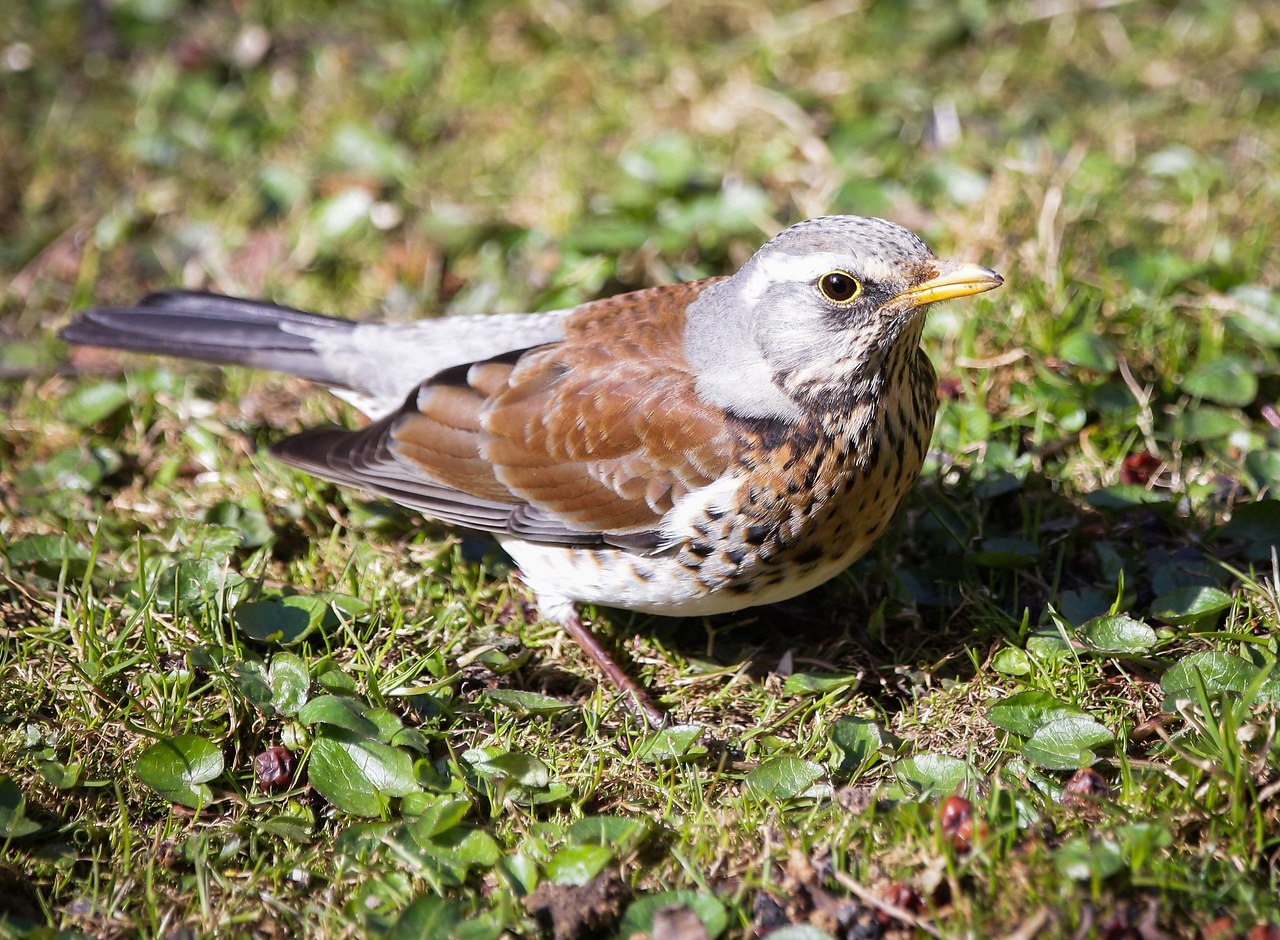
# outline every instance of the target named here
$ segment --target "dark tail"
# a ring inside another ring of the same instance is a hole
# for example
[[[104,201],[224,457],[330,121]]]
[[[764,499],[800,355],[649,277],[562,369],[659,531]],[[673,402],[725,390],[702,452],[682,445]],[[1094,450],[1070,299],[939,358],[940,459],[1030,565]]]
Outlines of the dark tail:
[[[282,372],[334,386],[344,386],[348,383],[328,365],[315,340],[322,337],[335,339],[356,327],[357,323],[267,303],[198,292],[172,291],[149,295],[132,307],[94,308],[83,311],[58,335],[66,342],[173,356],[221,364],[245,365]]]

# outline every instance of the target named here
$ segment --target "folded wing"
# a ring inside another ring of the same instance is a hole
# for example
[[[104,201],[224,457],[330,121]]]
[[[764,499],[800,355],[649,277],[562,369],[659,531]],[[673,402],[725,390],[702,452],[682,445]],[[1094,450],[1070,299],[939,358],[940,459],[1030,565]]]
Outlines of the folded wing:
[[[288,438],[273,449],[279,458],[322,477],[375,492],[446,523],[512,535],[530,541],[579,546],[614,544],[640,550],[658,545],[661,520],[682,496],[719,478],[730,467],[736,442],[723,412],[699,400],[683,351],[683,311],[708,282],[695,282],[652,289],[584,305],[565,318],[563,340],[448,369],[421,384],[397,410],[359,431],[319,430]]]

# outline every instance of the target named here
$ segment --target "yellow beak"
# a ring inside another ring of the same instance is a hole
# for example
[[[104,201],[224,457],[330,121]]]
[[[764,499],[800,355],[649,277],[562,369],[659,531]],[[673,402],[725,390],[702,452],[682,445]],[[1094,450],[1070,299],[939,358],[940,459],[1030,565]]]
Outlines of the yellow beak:
[[[936,272],[935,276],[915,286],[902,291],[895,295],[894,300],[908,299],[913,308],[988,291],[1000,286],[1003,282],[1002,276],[990,269],[976,264],[957,262],[941,261],[936,263]]]

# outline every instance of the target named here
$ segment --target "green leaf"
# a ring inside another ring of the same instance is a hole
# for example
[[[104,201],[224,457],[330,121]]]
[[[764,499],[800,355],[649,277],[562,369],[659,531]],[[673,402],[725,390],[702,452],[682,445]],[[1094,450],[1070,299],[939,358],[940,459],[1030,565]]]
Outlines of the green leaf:
[[[273,707],[283,715],[294,715],[306,704],[310,681],[309,670],[304,660],[292,654],[282,652],[275,655],[272,659],[268,674],[268,682],[271,690]]]
[[[1258,488],[1266,487],[1269,505],[1276,506],[1275,498],[1280,491],[1280,451],[1251,451],[1244,459],[1244,468]],[[1272,528],[1270,542],[1275,542],[1276,530]],[[1266,503],[1249,503],[1243,507],[1266,505]],[[1233,524],[1238,511],[1231,517]],[[1231,529],[1230,522],[1226,528]]]
[[[575,708],[575,704],[537,693],[514,689],[488,689],[483,694],[484,698],[514,711],[537,716],[547,716],[557,714]]]
[[[782,800],[794,798],[806,792],[825,772],[822,766],[810,761],[785,756],[771,759],[746,774],[745,781],[750,789],[758,798]]]
[[[690,724],[664,728],[642,741],[637,747],[635,753],[637,758],[645,763],[656,764],[667,763],[696,758],[706,753],[706,747],[697,743],[703,735],[702,725]]]
[[[1280,543],[1280,500],[1268,499],[1242,505],[1234,509],[1231,520],[1223,527],[1221,534],[1226,537],[1251,542],[1270,544]]]
[[[393,738],[403,729],[403,724],[398,715],[388,709],[371,707],[364,710],[364,716],[372,722],[377,727],[376,738],[384,743],[392,744]]]
[[[404,797],[401,809],[403,813],[414,817],[410,823],[410,829],[416,838],[423,840],[432,838],[457,826],[465,817],[472,807],[471,800],[464,798],[422,793],[410,793]]]
[[[894,763],[893,769],[899,781],[920,799],[934,799],[955,793],[957,789],[976,776],[973,770],[966,761],[949,755],[935,752],[928,752]]]
[[[1124,858],[1119,846],[1114,840],[1104,839],[1091,843],[1088,838],[1081,836],[1067,841],[1054,852],[1054,865],[1062,875],[1073,880],[1081,881],[1104,880],[1125,868]]]
[[[256,822],[255,826],[260,830],[295,843],[303,844],[311,842],[315,825],[315,815],[308,806],[292,801],[279,814]]]
[[[1040,662],[1054,662],[1069,654],[1071,650],[1071,646],[1056,627],[1052,625],[1047,625],[1036,629],[1026,640],[1026,652],[1028,656]]]
[[[1228,293],[1238,304],[1238,308],[1228,313],[1228,322],[1243,334],[1265,346],[1280,347],[1280,294],[1261,284],[1246,284],[1234,287]]]
[[[12,838],[20,838],[40,830],[42,826],[25,817],[25,797],[19,788],[8,775],[0,774],[0,842]]]
[[[60,401],[59,408],[60,414],[67,422],[80,427],[87,427],[96,424],[122,408],[130,402],[130,395],[126,387],[120,382],[108,381],[79,387]]]
[[[1080,629],[1080,633],[1090,651],[1105,654],[1119,654],[1142,655],[1148,652],[1155,646],[1157,639],[1155,631],[1146,624],[1123,615],[1103,615],[1089,620]]]
[[[1026,651],[1015,647],[1006,647],[997,652],[991,662],[992,668],[1003,675],[1016,676],[1029,675],[1032,670],[1031,661]]]
[[[308,767],[309,780],[320,795],[340,810],[359,816],[378,816],[386,813],[390,798],[402,796],[418,790],[411,759],[407,753],[377,741],[355,736],[344,730],[323,728],[313,742]]]
[[[187,558],[169,566],[161,575],[157,583],[156,598],[163,604],[174,604],[177,608],[189,610],[197,609],[216,598],[228,582],[229,577],[221,562],[212,558]]]
[[[321,598],[293,594],[284,598],[242,603],[237,606],[233,614],[237,629],[250,639],[282,645],[291,645],[304,638],[317,628],[330,629],[337,625],[338,621],[329,604]]]
[[[266,516],[260,509],[244,506],[228,500],[224,500],[209,508],[203,515],[204,521],[216,524],[227,528],[236,534],[238,547],[257,548],[267,543],[272,536],[272,530]]]
[[[502,851],[494,840],[485,830],[463,827],[454,827],[428,839],[420,839],[410,830],[397,840],[410,856],[405,860],[414,862],[429,880],[450,885],[457,885],[463,882],[472,868],[491,869],[502,860]]]
[[[1201,402],[1187,406],[1187,410],[1175,416],[1170,433],[1182,438],[1205,442],[1223,439],[1248,426],[1238,413]]]
[[[365,715],[368,705],[350,696],[336,695],[324,695],[307,702],[297,713],[296,718],[305,726],[323,724],[343,728],[363,737],[376,738],[379,731],[378,726]]]
[[[975,777],[973,767],[959,758],[929,750],[923,753],[892,764],[893,772],[906,791],[917,799],[935,799],[949,796]]]
[[[1238,357],[1223,356],[1197,364],[1187,373],[1183,381],[1183,388],[1188,394],[1223,405],[1243,407],[1252,403],[1258,394],[1258,381],[1252,362]]]
[[[786,677],[783,688],[785,694],[799,695],[812,694],[823,694],[836,689],[854,686],[861,680],[855,675],[823,675],[807,673],[795,673]]]
[[[500,871],[522,897],[527,896],[536,889],[539,879],[539,867],[536,861],[521,850],[500,860],[499,865]]]
[[[1162,622],[1175,625],[1189,625],[1213,616],[1230,607],[1232,603],[1231,595],[1217,588],[1204,586],[1190,586],[1176,589],[1160,596],[1152,604],[1152,616]]]
[[[1068,716],[1055,719],[1038,728],[1024,744],[1020,754],[1030,762],[1046,769],[1076,769],[1093,764],[1097,760],[1092,747],[1113,741],[1114,737],[1111,731],[1091,718],[1078,716]]]
[[[196,735],[182,735],[158,740],[139,755],[134,768],[140,780],[169,801],[197,809],[211,800],[211,792],[206,784],[222,773],[224,765],[221,750],[207,739]]]
[[[599,845],[612,847],[618,854],[624,854],[632,850],[647,838],[650,832],[650,825],[646,820],[611,816],[587,816],[577,820],[566,830],[566,836],[570,843],[586,845]]]
[[[831,728],[831,741],[838,754],[837,770],[842,773],[849,774],[858,772],[880,757],[880,749],[887,743],[885,734],[877,724],[869,720],[851,716],[846,716],[837,720]]]
[[[524,787],[542,788],[547,786],[550,780],[550,770],[544,762],[534,756],[516,752],[505,752],[492,757],[485,757],[482,752],[472,751],[463,756],[478,774],[487,778],[507,779]],[[480,755],[473,761],[471,755]]]
[[[431,749],[430,738],[418,728],[406,727],[396,731],[386,742],[397,747],[407,747],[424,755],[429,755]]]
[[[466,915],[460,903],[429,893],[414,900],[403,910],[386,936],[391,940],[455,940],[459,925]]]
[[[666,891],[637,898],[628,908],[622,919],[618,935],[626,938],[637,934],[652,935],[653,917],[659,911],[667,907],[682,906],[689,908],[697,915],[707,933],[709,940],[715,940],[728,926],[728,917],[722,904],[713,896],[707,893],[687,889]]]
[[[320,687],[331,693],[340,694],[355,693],[357,689],[356,681],[330,660],[324,660],[317,664],[313,672],[313,676]]]
[[[1087,713],[1044,692],[1032,690],[1012,695],[990,706],[985,717],[993,725],[1023,737],[1029,737],[1049,723],[1063,717],[1087,717]]]
[[[39,763],[39,769],[42,776],[49,784],[57,789],[64,790],[74,789],[80,782],[83,769],[80,763],[65,764],[54,760],[44,760]]]
[[[1146,859],[1171,847],[1174,843],[1173,833],[1166,827],[1155,823],[1135,823],[1115,827],[1110,834],[1119,844],[1127,864],[1136,869],[1141,867]]]
[[[16,568],[32,568],[42,575],[52,578],[58,577],[65,563],[69,576],[76,579],[82,578],[87,569],[90,553],[87,548],[65,535],[37,535],[16,540],[5,546],[4,553],[10,565]]]
[[[1259,668],[1241,657],[1224,651],[1204,651],[1190,654],[1177,662],[1166,671],[1161,680],[1161,686],[1167,697],[1172,698],[1185,696],[1196,688],[1196,673],[1201,677],[1210,696],[1219,696],[1225,693],[1239,694],[1245,692],[1258,676]]]
[[[273,696],[268,677],[268,672],[261,663],[254,661],[246,661],[232,665],[230,672],[240,693],[259,711],[269,715],[275,711],[271,701]]]
[[[558,850],[547,865],[546,875],[553,883],[561,885],[579,886],[586,885],[596,877],[613,858],[613,849],[603,845],[568,845]]]
[[[1107,340],[1088,329],[1080,329],[1070,333],[1058,343],[1058,355],[1068,362],[1101,373],[1111,373],[1116,367],[1116,358]]]
[[[496,865],[502,857],[502,850],[492,836],[482,829],[472,829],[454,828],[435,838],[437,842],[451,845],[462,863],[468,867],[490,868]]]

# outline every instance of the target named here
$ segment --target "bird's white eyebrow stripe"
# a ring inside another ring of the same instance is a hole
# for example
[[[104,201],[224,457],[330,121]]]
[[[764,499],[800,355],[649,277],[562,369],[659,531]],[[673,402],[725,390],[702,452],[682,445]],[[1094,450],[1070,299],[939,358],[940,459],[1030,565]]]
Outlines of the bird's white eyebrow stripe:
[[[834,269],[845,269],[849,267],[850,259],[845,253],[828,252],[802,255],[777,254],[761,258],[757,268],[760,273],[752,277],[764,276],[776,282],[797,281],[808,281]]]
[[[799,255],[780,253],[758,256],[749,277],[742,286],[741,295],[747,302],[754,303],[761,298],[770,285],[785,283],[804,283],[815,280],[823,274],[833,270],[849,270],[856,260],[845,253],[831,252],[822,252]],[[875,281],[894,276],[892,267],[877,258],[861,259],[861,276]]]
[[[808,282],[833,269],[847,267],[849,263],[848,255],[832,252],[799,255],[776,253],[757,255],[749,277],[741,287],[741,295],[749,304],[758,301],[770,286],[783,283]]]

